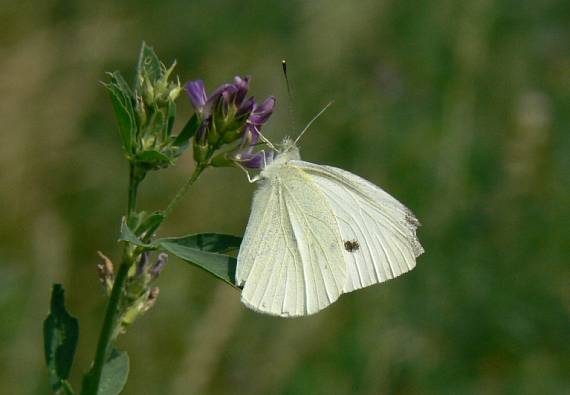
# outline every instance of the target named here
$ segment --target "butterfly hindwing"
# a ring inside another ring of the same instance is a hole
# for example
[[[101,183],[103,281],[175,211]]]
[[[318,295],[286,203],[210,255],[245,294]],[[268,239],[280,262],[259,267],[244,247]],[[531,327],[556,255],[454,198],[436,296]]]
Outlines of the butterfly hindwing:
[[[336,218],[343,241],[349,244],[350,248],[345,248],[344,253],[348,273],[343,292],[348,292],[397,277],[415,267],[415,258],[424,252],[415,234],[419,223],[410,210],[380,188],[364,179],[344,170],[328,166],[317,165],[302,161],[290,161],[291,165],[303,171],[327,198]],[[355,242],[358,248],[354,248]]]
[[[346,281],[347,274],[342,242],[333,210],[324,194],[303,171],[287,165],[282,165],[275,169],[269,179],[264,180],[254,197],[252,212],[240,250],[236,277],[238,284],[244,286],[242,293],[242,301],[255,310],[270,314],[282,316],[296,316],[312,314],[324,308],[335,301],[343,291]]]

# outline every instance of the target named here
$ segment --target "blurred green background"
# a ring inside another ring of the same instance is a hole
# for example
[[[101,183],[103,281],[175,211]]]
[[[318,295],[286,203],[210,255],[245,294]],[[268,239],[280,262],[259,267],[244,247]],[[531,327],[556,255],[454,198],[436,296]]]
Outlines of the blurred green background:
[[[4,3],[0,10],[0,196],[2,209],[0,235],[0,394],[48,394],[41,342],[41,323],[47,311],[50,285],[57,280],[66,286],[69,309],[81,320],[80,342],[72,379],[76,386],[92,358],[105,302],[96,277],[97,249],[118,260],[117,229],[126,205],[126,171],[109,97],[98,81],[107,79],[104,72],[118,69],[131,78],[141,40],[146,40],[167,63],[176,58],[181,81],[203,77],[210,89],[238,74],[252,74],[252,90],[260,99],[274,93],[279,99],[277,112],[263,131],[274,141],[297,131],[332,98],[336,102],[302,139],[303,159],[344,168],[378,183],[412,209],[423,223],[419,236],[426,250],[415,270],[396,280],[349,294],[315,317],[288,320],[259,315],[242,307],[238,292],[174,258],[158,282],[162,290],[156,305],[118,342],[131,356],[131,375],[124,394],[570,394],[570,2],[549,0],[399,1],[388,0],[255,2],[251,1],[93,1],[49,0]],[[253,188],[238,169],[209,170],[171,217],[162,236],[208,231],[244,234]],[[174,169],[152,174],[142,186],[140,208],[161,209],[192,169],[192,158],[184,157]],[[291,112],[281,72],[281,59],[287,58],[294,99]],[[179,99],[180,126],[192,111],[185,97]]]

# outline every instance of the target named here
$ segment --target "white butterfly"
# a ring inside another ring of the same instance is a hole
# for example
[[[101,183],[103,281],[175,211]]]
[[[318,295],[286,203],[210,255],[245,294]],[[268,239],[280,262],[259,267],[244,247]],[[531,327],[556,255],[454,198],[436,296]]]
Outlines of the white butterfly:
[[[420,224],[411,211],[379,187],[351,173],[338,168],[301,161],[299,151],[295,143],[286,138],[274,161],[267,165],[258,176],[260,184],[254,196],[252,210],[237,260],[236,282],[242,289],[241,300],[248,307],[259,312],[284,317],[304,316],[316,313],[337,300],[341,294],[394,278],[414,268],[416,258],[424,252],[416,236],[416,229]]]

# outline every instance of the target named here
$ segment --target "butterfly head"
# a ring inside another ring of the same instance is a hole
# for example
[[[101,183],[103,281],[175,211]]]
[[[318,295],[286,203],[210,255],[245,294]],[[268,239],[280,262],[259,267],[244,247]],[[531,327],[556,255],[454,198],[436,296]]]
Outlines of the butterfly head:
[[[277,147],[279,152],[278,153],[277,158],[283,158],[285,161],[290,160],[300,160],[300,154],[299,149],[295,141],[288,137],[286,137],[281,144]]]
[[[293,140],[287,137],[286,137],[281,144],[278,144],[275,148],[277,155],[263,167],[261,174],[261,178],[266,178],[270,176],[275,169],[279,168],[284,165],[291,160],[300,160],[300,156],[299,149]]]
[[[277,152],[277,156],[271,163],[271,165],[280,165],[285,163],[291,160],[300,160],[300,153],[298,148],[297,143],[303,135],[317,118],[332,105],[333,102],[329,102],[307,125],[302,131],[297,138],[293,140],[289,137],[285,137],[282,143],[274,147],[268,140],[264,138],[265,142],[273,149]],[[285,70],[285,63],[284,65],[284,72]]]

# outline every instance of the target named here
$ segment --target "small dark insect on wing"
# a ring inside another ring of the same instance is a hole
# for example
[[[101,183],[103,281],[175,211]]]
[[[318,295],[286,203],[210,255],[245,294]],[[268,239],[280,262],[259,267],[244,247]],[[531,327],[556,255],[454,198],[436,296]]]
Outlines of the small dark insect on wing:
[[[360,246],[357,240],[348,240],[344,242],[344,246],[347,251],[352,253],[358,250]]]

